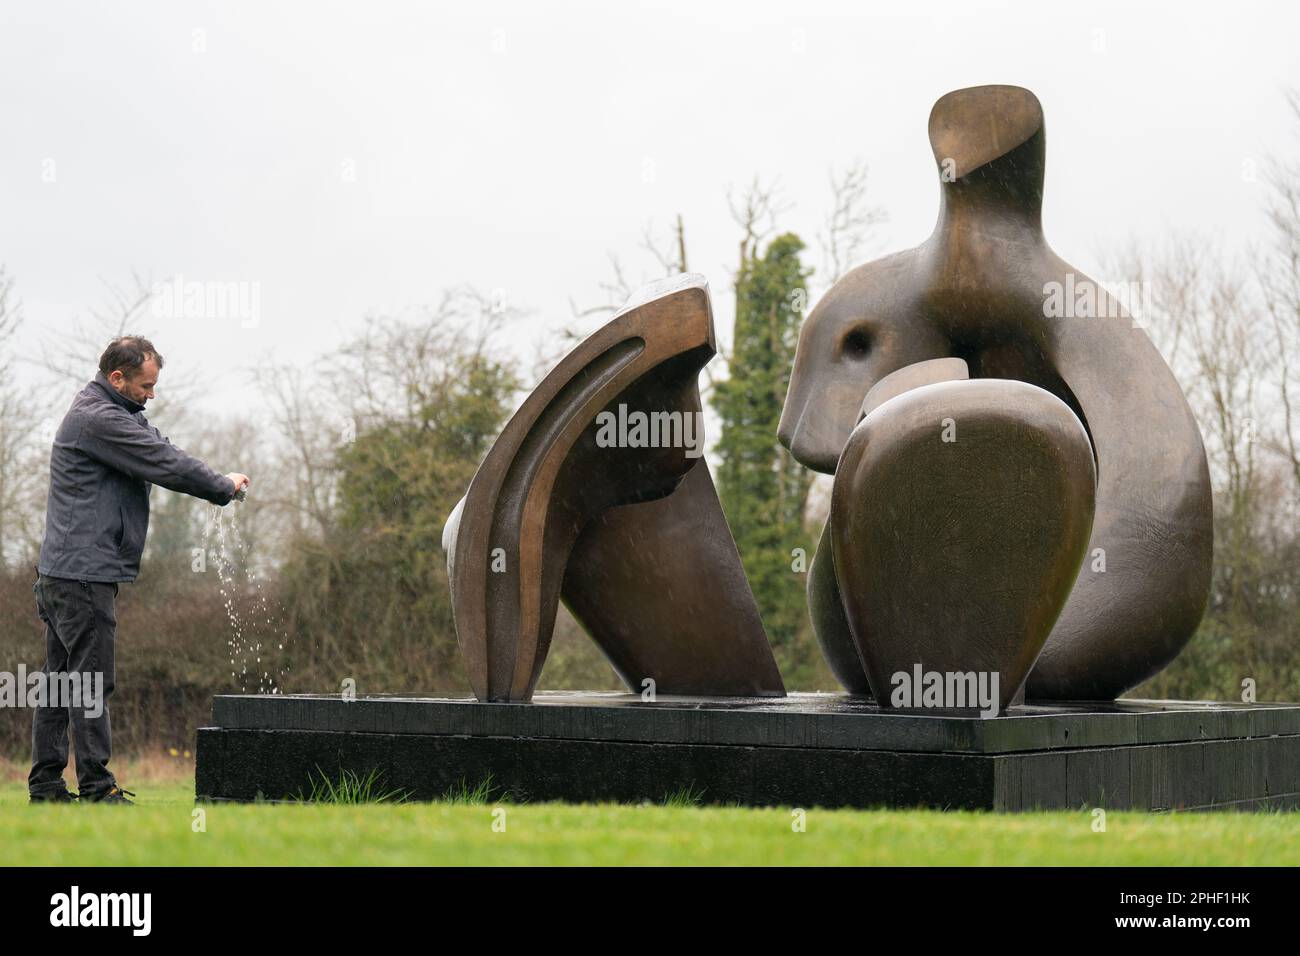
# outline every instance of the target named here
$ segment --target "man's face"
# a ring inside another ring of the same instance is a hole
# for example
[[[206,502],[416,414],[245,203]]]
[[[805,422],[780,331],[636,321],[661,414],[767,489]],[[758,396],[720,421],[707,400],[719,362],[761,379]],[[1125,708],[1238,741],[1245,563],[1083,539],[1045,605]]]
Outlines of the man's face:
[[[159,372],[155,359],[151,356],[146,358],[139,369],[135,370],[134,374],[130,379],[120,370],[114,370],[109,376],[109,381],[118,392],[129,399],[142,405],[154,397],[154,390]]]

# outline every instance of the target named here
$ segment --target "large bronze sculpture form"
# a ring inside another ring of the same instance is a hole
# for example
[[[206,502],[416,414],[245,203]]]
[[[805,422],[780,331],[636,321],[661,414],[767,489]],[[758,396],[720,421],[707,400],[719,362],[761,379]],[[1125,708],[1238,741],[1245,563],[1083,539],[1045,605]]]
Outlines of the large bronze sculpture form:
[[[688,275],[643,289],[614,318],[565,357],[527,398],[490,450],[444,532],[457,634],[474,692],[480,700],[529,700],[542,670],[561,596],[631,689],[653,687],[656,693],[750,696],[785,695],[782,682],[701,451],[702,431],[692,426],[701,410],[696,375],[716,351],[708,289],[701,276]],[[601,442],[601,414],[642,423],[642,433],[623,436],[627,441]]]
[[[942,187],[939,220],[929,241],[850,272],[827,293],[804,323],[779,434],[796,459],[813,469],[837,475],[831,520],[809,575],[815,630],[841,680],[851,689],[886,691],[869,671],[883,627],[905,628],[910,613],[925,607],[924,632],[912,631],[912,656],[927,657],[944,644],[945,625],[976,633],[996,575],[1034,574],[1040,600],[1050,603],[1067,593],[1059,618],[1039,608],[1033,626],[1051,634],[1024,635],[1024,657],[1045,640],[1028,676],[1027,697],[1050,700],[1112,699],[1163,668],[1188,641],[1203,614],[1210,580],[1212,536],[1210,482],[1200,431],[1174,377],[1142,329],[1103,290],[1051,251],[1040,226],[1046,140],[1041,106],[1033,93],[1017,87],[989,86],[949,92],[933,108],[928,129]],[[960,446],[963,419],[973,411],[992,449],[1005,439],[1008,455],[971,456],[954,476],[924,451],[901,450],[889,486],[875,489],[875,507],[938,509],[936,477],[951,487],[948,507],[962,537],[947,538],[938,518],[932,535],[921,535],[922,518],[905,516],[896,527],[913,528],[918,536],[898,546],[870,536],[873,526],[857,461],[857,427],[898,440],[897,431],[941,431],[940,419],[952,419]],[[1012,408],[1015,384],[1035,385],[1069,408],[1089,437],[1096,472],[1095,504],[1087,507],[1077,486],[999,493],[1023,465],[1013,451],[1020,427],[1047,428],[1046,409]],[[983,405],[957,408],[935,394],[921,397],[932,406],[920,422],[904,395],[882,406],[858,426],[863,401],[875,384],[914,364],[949,357],[964,359],[972,379],[995,381]],[[981,566],[1007,558],[995,545],[997,528],[1026,535],[1041,521],[1043,533],[1075,534],[1085,511],[1096,511],[1078,577],[1059,555],[1032,568]],[[988,630],[1022,624],[1033,589],[1004,605],[982,622]],[[1082,307],[1060,317],[1047,305],[1059,289],[1086,289]],[[964,601],[942,581],[951,574],[970,575]],[[919,571],[909,579],[900,565],[882,578],[881,560],[905,562]],[[887,543],[895,545],[892,559],[872,554]],[[1001,426],[992,421],[999,409],[1009,413]],[[1027,581],[1007,579],[1007,587],[1023,588]]]
[[[938,225],[925,244],[850,271],[823,297],[802,329],[778,438],[802,464],[835,476],[831,509],[807,583],[813,626],[832,670],[848,690],[890,706],[893,677],[911,670],[996,673],[998,710],[1017,699],[1109,700],[1155,673],[1178,653],[1200,621],[1208,593],[1212,531],[1208,470],[1199,430],[1177,383],[1144,332],[1105,291],[1052,252],[1041,229],[1045,144],[1042,107],[1025,89],[992,85],[948,93],[933,108],[928,129],[942,187]],[[715,351],[708,291],[699,276],[684,276],[639,293],[616,317],[561,361],[509,421],[448,524],[445,536],[457,632],[474,692],[480,700],[529,700],[541,673],[559,600],[563,599],[633,690],[652,680],[658,693],[777,697],[785,692],[697,441],[610,448],[596,423],[616,413],[693,416],[700,408],[696,374]],[[1047,305],[1055,288],[1091,290],[1084,307],[1058,315]]]

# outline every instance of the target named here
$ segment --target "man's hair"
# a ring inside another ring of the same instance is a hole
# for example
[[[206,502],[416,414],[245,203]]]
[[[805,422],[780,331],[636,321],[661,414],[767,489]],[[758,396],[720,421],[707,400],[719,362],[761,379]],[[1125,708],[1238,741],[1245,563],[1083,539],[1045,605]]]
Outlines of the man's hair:
[[[164,364],[163,358],[148,339],[138,335],[127,335],[112,340],[101,356],[99,362],[99,370],[107,377],[115,370],[122,370],[127,379],[134,379],[146,359],[152,357],[160,370]]]

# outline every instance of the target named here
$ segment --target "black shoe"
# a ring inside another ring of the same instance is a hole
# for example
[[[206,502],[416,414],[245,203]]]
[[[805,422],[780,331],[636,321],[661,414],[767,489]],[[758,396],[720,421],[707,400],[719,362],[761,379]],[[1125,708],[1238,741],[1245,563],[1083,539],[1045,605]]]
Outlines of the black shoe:
[[[30,794],[30,803],[34,804],[41,803],[72,803],[78,799],[78,794],[70,792],[66,789],[42,793],[36,793]]]
[[[98,794],[85,796],[85,801],[93,803],[104,803],[134,805],[133,801],[126,798],[136,796],[133,792],[114,786],[108,790]]]

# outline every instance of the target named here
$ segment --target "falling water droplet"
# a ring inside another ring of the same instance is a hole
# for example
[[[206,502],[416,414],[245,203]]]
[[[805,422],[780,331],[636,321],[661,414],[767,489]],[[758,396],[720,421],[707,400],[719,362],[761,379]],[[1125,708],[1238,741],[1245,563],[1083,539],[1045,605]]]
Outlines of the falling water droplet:
[[[272,623],[269,604],[260,576],[251,567],[249,549],[239,532],[236,515],[232,513],[227,517],[222,508],[213,506],[204,534],[204,553],[211,555],[217,572],[219,593],[232,629],[227,643],[230,651],[231,679],[241,692],[249,691],[250,664],[258,665],[251,673],[260,673],[257,689],[259,693],[277,693],[289,667],[288,660],[280,660],[276,678],[262,667],[263,647],[269,636],[277,639],[276,646],[283,656],[287,634],[277,632]],[[241,613],[240,608],[250,606],[248,614]],[[209,545],[215,536],[215,548]]]

